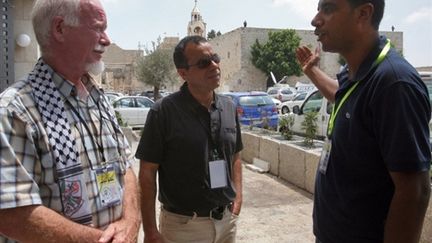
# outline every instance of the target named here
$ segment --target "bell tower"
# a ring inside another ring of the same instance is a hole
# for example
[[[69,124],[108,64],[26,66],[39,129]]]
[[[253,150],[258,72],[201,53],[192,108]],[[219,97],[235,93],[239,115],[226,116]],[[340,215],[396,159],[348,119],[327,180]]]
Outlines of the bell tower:
[[[188,35],[189,36],[194,35],[198,35],[203,37],[206,38],[206,24],[203,20],[199,10],[197,7],[197,0],[195,0],[195,5],[191,13],[191,19],[188,25],[187,31]]]

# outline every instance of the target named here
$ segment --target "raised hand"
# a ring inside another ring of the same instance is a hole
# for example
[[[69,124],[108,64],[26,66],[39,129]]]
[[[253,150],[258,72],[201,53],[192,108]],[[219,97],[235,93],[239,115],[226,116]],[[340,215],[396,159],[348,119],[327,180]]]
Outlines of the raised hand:
[[[298,61],[301,66],[304,73],[307,73],[313,67],[318,65],[320,58],[319,54],[320,52],[320,48],[319,46],[316,48],[314,54],[308,47],[304,46],[302,46],[296,49],[296,57]]]

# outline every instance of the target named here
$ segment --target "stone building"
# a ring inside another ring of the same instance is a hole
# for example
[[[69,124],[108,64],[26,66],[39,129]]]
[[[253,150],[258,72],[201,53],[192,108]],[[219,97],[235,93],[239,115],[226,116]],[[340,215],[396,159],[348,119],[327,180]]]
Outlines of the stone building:
[[[0,0],[0,92],[16,80],[26,75],[33,67],[40,54],[32,27],[30,14],[34,0]],[[267,82],[268,75],[255,68],[252,64],[250,50],[256,39],[265,44],[268,38],[268,32],[279,29],[242,27],[233,30],[215,38],[210,41],[214,48],[221,56],[222,84],[220,91],[259,90],[265,90]],[[144,54],[139,50],[124,50],[113,43],[107,50],[103,58],[106,65],[106,71],[96,79],[105,89],[136,93],[145,90],[153,89],[151,87],[146,87],[135,78],[136,57]],[[321,53],[321,68],[334,77],[339,70],[338,55],[327,53]],[[192,27],[199,27],[204,37],[206,25],[197,7],[196,1],[191,13],[191,21],[187,24],[191,31],[187,34],[195,34]],[[311,30],[295,30],[302,39],[301,44],[315,48],[317,44],[316,38]],[[395,47],[402,52],[403,42],[403,32],[384,32],[392,41]],[[166,48],[175,46],[179,42],[179,37],[166,37],[160,46]],[[288,77],[288,82],[293,84],[297,81],[308,82],[307,77],[301,76],[299,77]],[[165,89],[175,91],[182,82],[178,80]],[[430,67],[422,67],[421,70],[430,71]]]
[[[268,39],[268,33],[272,31],[274,32],[281,29],[271,29],[243,27],[236,29],[210,40],[214,50],[221,56],[221,60],[222,84],[218,91],[265,91],[267,88],[267,81],[269,74],[264,73],[253,65],[251,59],[251,47],[257,39],[263,45]],[[320,68],[334,78],[340,69],[339,56],[340,55],[326,52],[320,54],[321,59],[320,64]],[[314,50],[317,45],[317,39],[312,30],[295,30],[301,39],[300,45],[305,45]],[[402,52],[403,46],[403,32],[382,32],[387,36],[398,51]],[[308,83],[310,82],[306,76],[303,75],[298,77],[295,76],[287,77],[287,83],[294,86],[296,82]],[[281,79],[281,77],[276,78]]]
[[[136,64],[139,58],[143,57],[143,50],[125,50],[121,48],[116,44],[112,43],[107,49],[102,58],[105,64],[105,69],[100,78],[100,82],[102,87],[106,90],[112,90],[123,93],[128,94],[135,94],[140,93],[145,90],[145,86],[143,82],[138,81],[136,76],[135,71]]]
[[[33,30],[30,15],[33,3],[33,0],[2,0],[0,3],[0,92],[17,80],[23,78],[28,72],[32,70],[35,63],[39,55],[37,42]]]

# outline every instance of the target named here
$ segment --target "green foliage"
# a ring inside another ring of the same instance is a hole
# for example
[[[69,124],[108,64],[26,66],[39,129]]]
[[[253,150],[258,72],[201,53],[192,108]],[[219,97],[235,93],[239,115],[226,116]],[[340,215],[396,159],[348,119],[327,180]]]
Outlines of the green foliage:
[[[288,29],[275,32],[269,32],[268,36],[268,40],[265,44],[261,44],[257,39],[251,48],[251,60],[254,66],[267,74],[269,74],[271,70],[278,80],[284,76],[301,75],[302,69],[296,60],[295,51],[299,46],[300,42],[300,38],[294,30]]]
[[[127,123],[123,121],[121,114],[117,111],[115,111],[115,115],[118,123],[120,125],[118,126],[125,127],[127,126]]]
[[[312,147],[315,140],[318,127],[317,125],[318,113],[312,111],[310,112],[305,113],[305,118],[303,122],[301,124],[303,130],[305,130],[305,136],[303,142],[305,146]]]
[[[213,29],[209,31],[207,35],[207,39],[209,40],[213,39],[218,36],[222,35],[220,31],[217,31],[217,32]]]
[[[294,117],[292,116],[281,116],[279,120],[279,122],[280,132],[285,139],[290,140],[292,139],[293,135],[293,133],[291,129],[294,124]]]
[[[210,40],[216,37],[216,33],[214,29],[213,29],[209,31],[207,35],[207,39]]]
[[[157,42],[152,42],[153,47],[151,50],[147,49],[145,51],[146,55],[139,59],[137,63],[136,74],[138,80],[146,84],[154,87],[154,97],[159,97],[159,90],[168,84],[176,79],[174,61],[173,63],[172,56],[173,50],[170,48],[160,48],[160,37]]]

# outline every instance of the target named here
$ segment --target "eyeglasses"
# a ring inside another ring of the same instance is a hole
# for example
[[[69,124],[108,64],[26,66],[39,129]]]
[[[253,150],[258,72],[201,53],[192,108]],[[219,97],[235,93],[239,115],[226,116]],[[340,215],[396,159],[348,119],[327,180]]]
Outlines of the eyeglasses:
[[[197,66],[200,69],[204,69],[210,66],[212,62],[219,63],[220,63],[220,58],[218,54],[212,54],[212,55],[198,60],[195,64],[189,65],[187,65],[188,68],[193,66]]]

